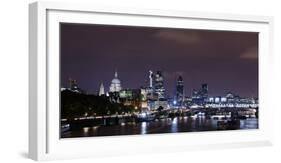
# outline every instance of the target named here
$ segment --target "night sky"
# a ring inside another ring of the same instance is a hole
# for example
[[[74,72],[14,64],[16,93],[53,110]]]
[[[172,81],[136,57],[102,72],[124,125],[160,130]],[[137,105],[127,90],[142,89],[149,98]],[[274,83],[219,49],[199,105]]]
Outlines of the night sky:
[[[210,96],[223,96],[229,91],[242,97],[258,97],[258,33],[248,32],[215,31],[207,30],[179,29],[123,26],[103,25],[73,24],[64,23],[61,26],[61,87],[68,87],[68,78],[76,79],[79,87],[89,93],[97,93],[102,81],[107,92],[110,84],[114,76],[114,71],[117,70],[123,88],[137,88],[148,85],[148,70],[155,72],[159,70],[163,72],[165,87],[169,96],[172,97],[175,91],[175,83],[178,75],[183,75],[185,94],[190,97],[192,89],[199,89],[202,83],[208,83]]]

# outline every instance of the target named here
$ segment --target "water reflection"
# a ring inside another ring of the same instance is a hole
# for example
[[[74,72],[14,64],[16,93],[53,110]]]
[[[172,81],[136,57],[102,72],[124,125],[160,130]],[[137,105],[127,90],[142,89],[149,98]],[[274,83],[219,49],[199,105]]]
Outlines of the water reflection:
[[[258,120],[256,119],[247,119],[249,120],[244,120],[240,121],[240,127],[241,129],[245,129],[258,128]]]
[[[171,132],[174,133],[178,132],[178,124],[177,126],[178,122],[178,118],[177,117],[173,119],[172,122],[171,128]]]
[[[141,134],[146,134],[147,132],[147,122],[142,122],[141,125]]]
[[[170,118],[166,119],[162,119],[155,121],[150,122],[132,123],[127,123],[118,125],[106,126],[101,126],[85,127],[80,129],[72,130],[62,133],[62,138],[75,137],[100,136],[126,135],[146,134],[165,133],[187,132],[202,131],[211,131],[218,130],[217,124],[218,120],[208,119],[202,116],[203,117],[177,117],[172,119]],[[257,129],[258,127],[258,119],[254,118],[244,120],[240,120],[240,128],[238,125],[238,129]]]
[[[84,127],[83,130],[83,135],[86,136],[87,136],[89,131],[89,127]]]

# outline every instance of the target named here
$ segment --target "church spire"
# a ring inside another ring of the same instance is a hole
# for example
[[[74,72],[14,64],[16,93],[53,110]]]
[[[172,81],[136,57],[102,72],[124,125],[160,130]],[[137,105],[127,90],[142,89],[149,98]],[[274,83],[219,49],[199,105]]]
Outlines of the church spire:
[[[115,71],[115,76],[114,74],[115,78],[118,78],[118,74],[116,69]]]
[[[105,94],[104,85],[103,87],[103,82],[101,82],[99,93],[99,96],[101,96]]]

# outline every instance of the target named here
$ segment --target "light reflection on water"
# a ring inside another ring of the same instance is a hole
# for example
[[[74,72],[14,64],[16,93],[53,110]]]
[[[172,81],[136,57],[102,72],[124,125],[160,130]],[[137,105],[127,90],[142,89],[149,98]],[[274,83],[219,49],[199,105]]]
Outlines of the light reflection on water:
[[[141,125],[141,134],[146,134],[147,132],[147,122],[142,122]]]
[[[171,128],[171,132],[174,133],[178,132],[178,125],[177,127],[178,122],[178,118],[177,117],[173,119],[172,122]]]
[[[247,129],[258,128],[258,120],[254,118],[253,119],[241,120],[240,123],[240,128],[243,129]]]
[[[78,137],[101,136],[125,135],[147,134],[164,133],[190,132],[199,131],[212,131],[217,130],[217,120],[211,119],[207,119],[204,117],[177,117],[173,119],[170,118],[166,119],[161,119],[156,121],[150,122],[133,123],[121,124],[123,125],[103,126],[85,127],[78,130],[72,131],[68,131],[62,134],[62,138],[73,137]],[[254,118],[244,120],[240,120],[240,129],[258,129],[258,119]]]

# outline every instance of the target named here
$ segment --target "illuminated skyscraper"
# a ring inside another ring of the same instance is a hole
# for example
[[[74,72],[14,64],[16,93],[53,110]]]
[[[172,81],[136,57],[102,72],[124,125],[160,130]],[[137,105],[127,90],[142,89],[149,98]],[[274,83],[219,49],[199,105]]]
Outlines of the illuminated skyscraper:
[[[165,97],[165,92],[164,83],[164,79],[162,75],[162,72],[161,71],[157,71],[157,73],[155,75],[154,81],[154,85],[155,93],[157,93],[158,97],[158,99],[164,99]]]
[[[149,71],[149,75],[148,78],[149,76],[148,85],[146,88],[146,91],[149,95],[150,96],[152,97],[154,93],[154,75],[152,71],[150,69]]]
[[[207,98],[208,96],[208,84],[202,84],[201,89],[201,95],[203,98]]]
[[[150,69],[149,74],[149,88],[153,88],[153,73]]]
[[[184,100],[184,84],[182,76],[179,76],[176,83],[176,97],[177,103],[178,105],[182,105],[182,104]]]

